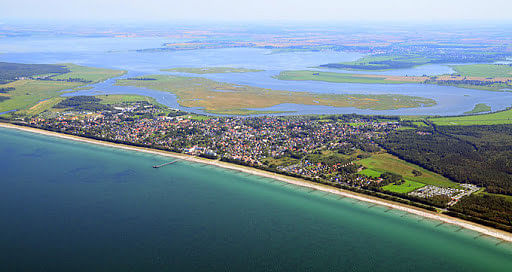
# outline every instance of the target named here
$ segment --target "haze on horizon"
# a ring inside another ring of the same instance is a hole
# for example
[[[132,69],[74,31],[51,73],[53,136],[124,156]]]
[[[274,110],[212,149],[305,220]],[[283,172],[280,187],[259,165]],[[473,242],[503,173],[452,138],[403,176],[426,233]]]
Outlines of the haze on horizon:
[[[0,22],[6,22],[11,20],[22,21],[52,20],[63,21],[138,21],[142,22],[161,21],[255,21],[259,22],[274,21],[326,21],[330,22],[357,21],[414,21],[432,23],[438,23],[442,21],[462,21],[473,22],[478,21],[511,22],[510,12],[512,8],[512,0],[488,0],[484,2],[473,0],[433,0],[425,1],[403,0],[361,0],[357,1],[335,0],[270,0],[248,1],[226,0],[189,0],[185,1],[145,0],[77,0],[69,1],[64,4],[61,0],[8,0],[3,2],[0,11]]]

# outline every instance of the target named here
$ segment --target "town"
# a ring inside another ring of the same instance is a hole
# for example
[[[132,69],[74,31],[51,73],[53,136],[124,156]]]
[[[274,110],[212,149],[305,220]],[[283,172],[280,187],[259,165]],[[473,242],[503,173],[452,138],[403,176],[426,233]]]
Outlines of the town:
[[[143,101],[117,104],[113,106],[98,104],[98,99],[90,97],[72,97],[55,106],[67,110],[47,112],[27,120],[30,126],[114,142],[148,147],[244,165],[336,186],[376,190],[388,184],[400,184],[404,182],[401,176],[389,173],[378,176],[364,175],[364,166],[357,162],[382,150],[375,141],[400,128],[398,120],[366,116],[347,115],[317,116],[306,116],[222,117],[191,115],[181,111],[174,110],[163,112],[161,107]],[[453,205],[462,196],[477,191],[479,187],[456,189],[446,188],[429,185],[409,193],[410,197],[429,198],[443,195]]]

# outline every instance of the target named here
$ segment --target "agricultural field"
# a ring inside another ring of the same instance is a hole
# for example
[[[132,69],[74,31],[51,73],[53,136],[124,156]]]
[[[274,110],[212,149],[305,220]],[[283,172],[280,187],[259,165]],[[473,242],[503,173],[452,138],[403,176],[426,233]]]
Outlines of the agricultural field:
[[[388,191],[398,193],[406,194],[422,187],[426,186],[426,184],[421,183],[409,180],[406,179],[402,184],[397,185],[393,184],[389,184],[382,187],[382,189]]]
[[[512,81],[512,66],[504,64],[473,64],[469,65],[455,65],[449,66],[462,76],[471,77],[496,78],[505,78],[510,77]]]
[[[440,175],[413,164],[404,161],[393,155],[386,153],[377,153],[368,158],[357,161],[355,162],[373,171],[370,174],[377,172],[383,173],[388,172],[400,175],[406,180],[414,182],[444,187],[460,188],[458,184]],[[413,170],[421,172],[421,175],[417,176],[413,174]]]
[[[286,103],[290,103],[306,105],[321,105],[337,107],[352,107],[364,109],[384,110],[425,106],[432,106],[436,104],[434,100],[421,97],[397,95],[333,94],[317,94],[306,92],[298,92],[282,91],[213,81],[205,78],[164,75],[150,75],[145,77],[117,80],[116,85],[140,87],[169,92],[176,94],[180,105],[187,107],[199,107],[210,113],[221,114],[250,114],[261,113],[257,108],[264,108]],[[144,78],[150,78],[155,80],[144,80]]]
[[[163,69],[160,71],[175,72],[189,73],[198,74],[207,74],[228,73],[237,73],[258,72],[262,71],[264,70],[252,69],[242,68],[220,67],[215,67],[193,68],[188,68],[182,67],[184,68],[179,68]]]
[[[311,71],[305,70],[301,70],[299,71],[282,71],[279,75],[275,76],[276,79],[283,80],[304,81],[308,80],[315,81],[320,81],[338,83],[352,83],[375,84],[393,84],[416,83],[423,83],[428,77],[412,77],[398,76],[376,75],[354,74],[343,73]]]
[[[461,125],[467,126],[470,125],[491,125],[508,124],[512,124],[512,109],[508,109],[508,110],[486,114],[475,115],[467,116],[445,117],[435,118],[428,118],[428,120],[433,122],[434,124],[442,126]]]

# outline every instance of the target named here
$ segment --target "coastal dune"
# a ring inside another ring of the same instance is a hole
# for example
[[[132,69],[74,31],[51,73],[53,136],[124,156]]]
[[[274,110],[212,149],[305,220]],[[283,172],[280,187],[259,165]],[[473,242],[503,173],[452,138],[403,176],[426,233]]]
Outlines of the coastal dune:
[[[354,199],[365,202],[386,207],[416,215],[426,218],[457,226],[508,242],[512,242],[512,233],[510,233],[464,220],[410,206],[385,200],[370,196],[332,187],[325,185],[312,182],[297,178],[290,177],[257,169],[214,160],[210,160],[182,154],[145,148],[113,143],[54,132],[44,130],[4,123],[0,123],[0,127],[19,130],[72,140],[110,147],[147,153],[175,158],[192,162],[207,164],[259,176],[273,179],[295,185]]]

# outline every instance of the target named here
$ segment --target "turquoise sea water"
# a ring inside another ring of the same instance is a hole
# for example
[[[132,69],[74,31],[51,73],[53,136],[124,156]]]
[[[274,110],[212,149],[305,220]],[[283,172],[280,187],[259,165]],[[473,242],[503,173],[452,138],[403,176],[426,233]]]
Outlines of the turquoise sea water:
[[[82,143],[8,129],[0,128],[0,189],[0,271],[509,271],[512,267],[512,246],[467,230],[396,211],[319,192],[229,170],[182,161],[154,170],[152,165],[171,160],[164,157]]]

